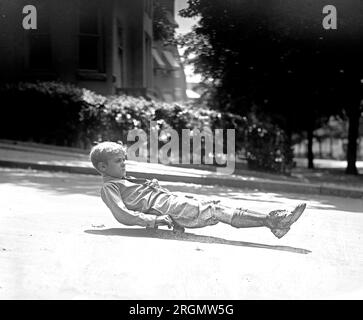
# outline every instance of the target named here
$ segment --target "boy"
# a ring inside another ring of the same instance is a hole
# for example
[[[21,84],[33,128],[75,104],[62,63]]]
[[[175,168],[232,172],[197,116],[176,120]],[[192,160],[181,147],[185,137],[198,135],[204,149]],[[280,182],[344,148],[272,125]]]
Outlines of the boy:
[[[102,175],[104,183],[101,192],[102,199],[111,211],[117,221],[125,225],[137,225],[149,228],[165,225],[169,228],[173,226],[175,231],[184,231],[184,227],[191,228],[197,228],[216,224],[220,222],[225,223],[237,228],[256,227],[268,227],[277,238],[283,237],[289,230],[291,225],[299,219],[307,204],[300,204],[291,212],[284,210],[276,210],[266,214],[252,211],[248,209],[226,207],[213,200],[199,200],[192,197],[173,194],[168,190],[159,186],[157,180],[138,179],[127,177],[125,164],[126,154],[126,149],[120,144],[112,142],[103,142],[92,148],[90,155],[91,161],[96,170]]]

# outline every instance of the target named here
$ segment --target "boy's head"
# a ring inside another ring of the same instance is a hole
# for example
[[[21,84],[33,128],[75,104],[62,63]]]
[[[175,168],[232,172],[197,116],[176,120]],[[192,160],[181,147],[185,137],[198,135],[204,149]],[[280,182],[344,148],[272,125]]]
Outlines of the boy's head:
[[[126,152],[126,148],[121,144],[113,142],[103,142],[93,147],[90,153],[90,159],[94,167],[97,171],[103,175],[107,175],[118,178],[122,178],[126,175],[126,171],[125,162],[127,153]]]

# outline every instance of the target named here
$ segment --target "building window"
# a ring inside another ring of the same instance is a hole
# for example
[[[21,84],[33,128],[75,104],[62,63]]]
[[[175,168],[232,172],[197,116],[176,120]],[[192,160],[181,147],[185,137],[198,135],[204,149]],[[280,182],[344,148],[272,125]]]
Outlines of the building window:
[[[172,69],[178,69],[180,66],[178,62],[174,56],[172,52],[165,50],[163,50],[164,57],[165,57],[169,64]]]
[[[166,68],[166,65],[160,55],[157,49],[156,48],[152,48],[152,54],[154,62],[154,69],[159,68],[159,69],[163,69]]]
[[[34,5],[37,9],[37,29],[33,30],[29,30],[29,36],[28,40],[29,48],[28,61],[28,65],[30,69],[42,70],[47,70],[51,69],[52,63],[52,50],[51,46],[50,23],[50,18],[49,3],[42,1],[35,1]]]
[[[103,54],[102,21],[99,7],[96,0],[80,0],[79,17],[79,68],[84,70],[103,71]]]

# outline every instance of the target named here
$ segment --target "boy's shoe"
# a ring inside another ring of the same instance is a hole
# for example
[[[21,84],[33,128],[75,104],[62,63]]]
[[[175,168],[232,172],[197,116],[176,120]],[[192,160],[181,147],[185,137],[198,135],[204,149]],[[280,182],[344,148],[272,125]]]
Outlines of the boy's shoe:
[[[266,219],[266,224],[270,229],[275,236],[280,239],[290,230],[290,226],[300,218],[306,207],[306,203],[302,203],[295,207],[295,209],[290,213],[285,210],[277,210],[271,211]]]

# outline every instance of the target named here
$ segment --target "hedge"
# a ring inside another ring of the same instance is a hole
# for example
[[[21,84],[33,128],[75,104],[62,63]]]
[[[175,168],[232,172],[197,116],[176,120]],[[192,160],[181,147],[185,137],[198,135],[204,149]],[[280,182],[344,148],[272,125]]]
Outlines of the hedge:
[[[229,113],[224,113],[202,107],[197,108],[190,105],[170,104],[122,95],[105,97],[83,88],[79,88],[73,85],[57,82],[38,82],[34,83],[21,83],[4,85],[0,89],[1,108],[0,129],[0,138],[47,143],[58,145],[77,147],[88,149],[97,141],[102,141],[106,140],[127,142],[128,131],[136,128],[141,129],[148,133],[150,129],[150,120],[155,121],[158,131],[171,127],[179,133],[184,129],[198,129],[202,132],[206,127],[212,130],[219,129],[235,129],[236,139],[236,151],[247,159],[249,166],[254,169],[259,169],[287,173],[291,168],[293,158],[291,145],[283,131],[273,124],[259,121],[252,117],[244,117]]]

